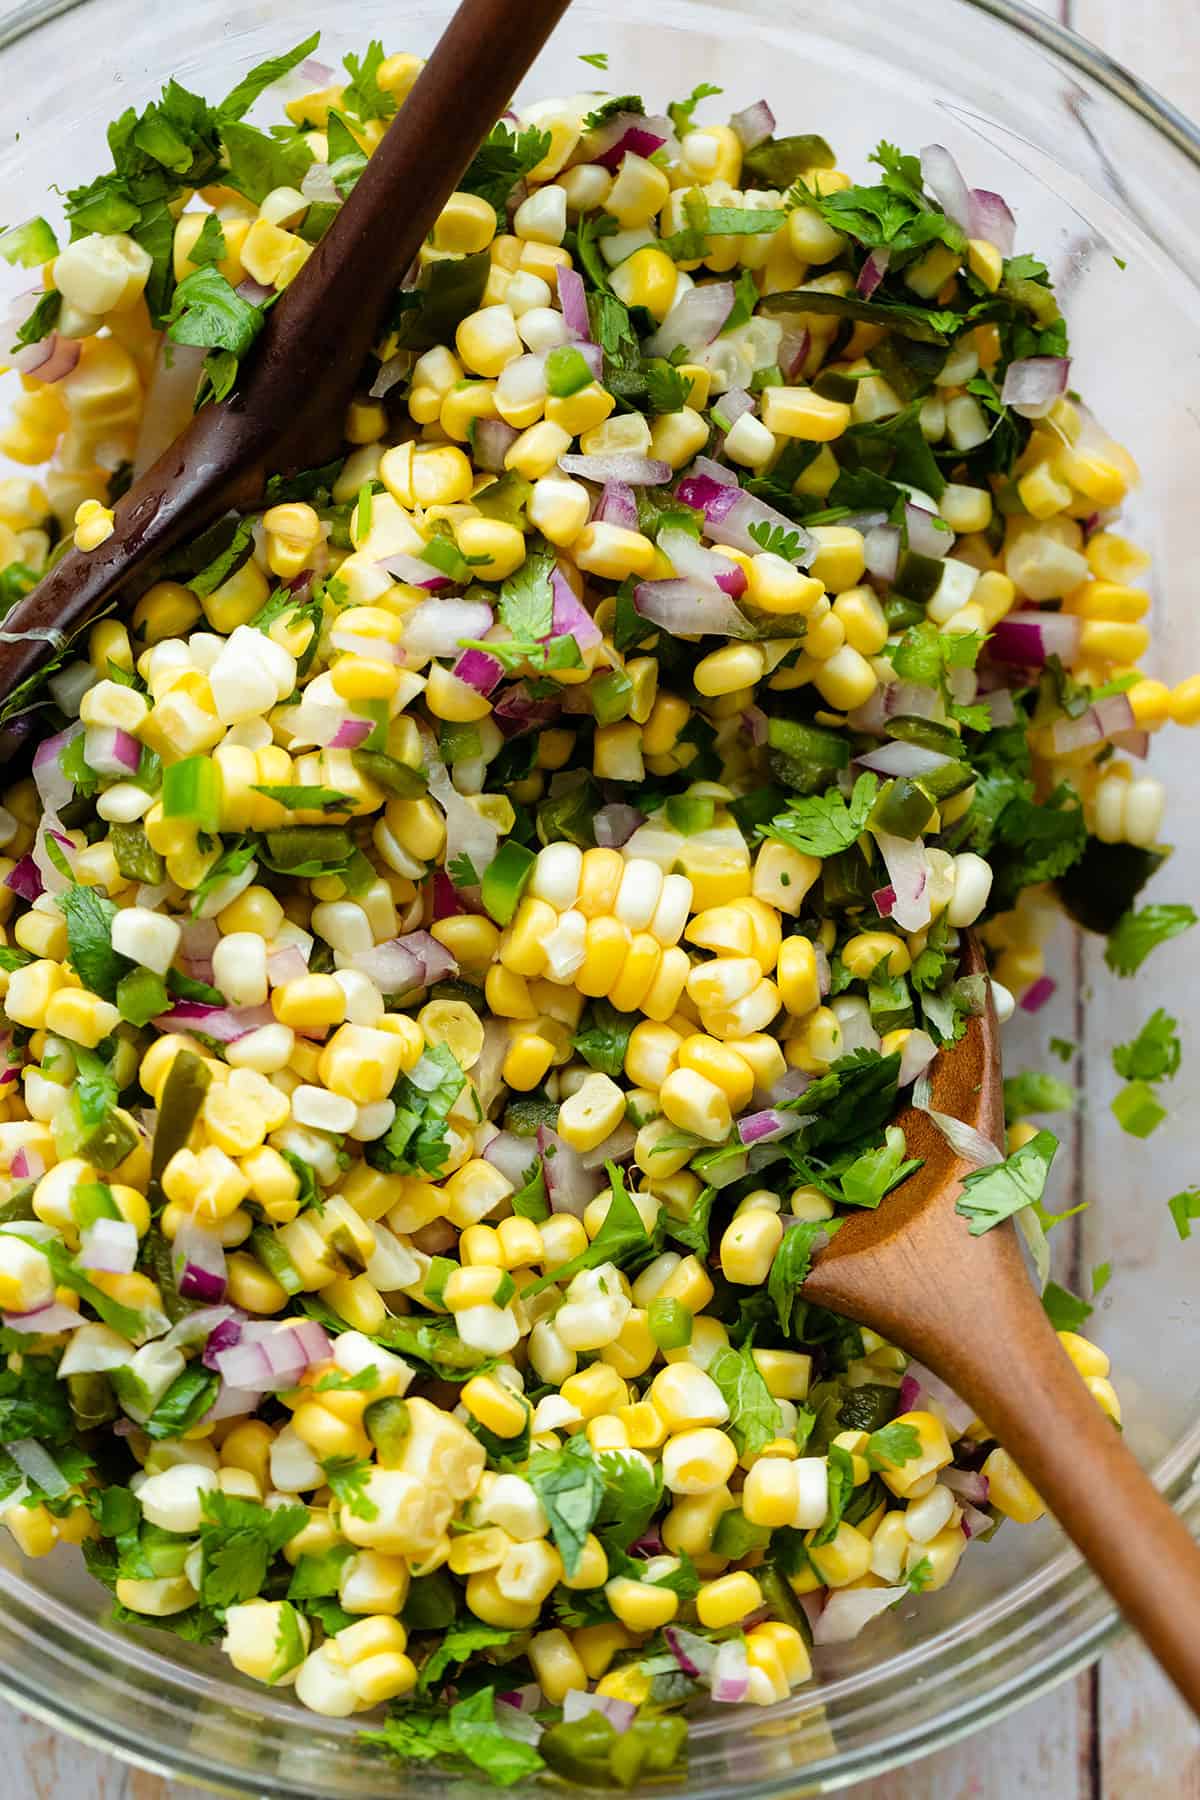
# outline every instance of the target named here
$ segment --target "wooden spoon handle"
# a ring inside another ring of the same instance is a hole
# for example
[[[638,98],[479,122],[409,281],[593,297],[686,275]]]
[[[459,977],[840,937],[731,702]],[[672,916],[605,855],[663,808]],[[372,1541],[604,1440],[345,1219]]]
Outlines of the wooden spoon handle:
[[[1013,1228],[1007,1224],[970,1243],[970,1250],[984,1251],[989,1265],[983,1280],[966,1280],[929,1289],[926,1330],[909,1330],[907,1346],[955,1388],[1010,1452],[1195,1712],[1200,1713],[1200,1547],[1129,1451],[1122,1436],[1095,1401],[1063,1349],[1030,1282]]]
[[[304,268],[270,313],[242,381],[228,403],[205,406],[117,505],[113,535],[97,550],[84,555],[71,550],[4,621],[0,637],[0,700],[47,663],[56,643],[91,621],[134,569],[161,555],[188,530],[197,530],[223,505],[254,505],[266,470],[318,466],[337,452],[344,408],[392,296],[481,140],[504,109],[569,3],[560,0],[463,0],[396,118]],[[14,753],[14,733],[0,730],[0,757]]]

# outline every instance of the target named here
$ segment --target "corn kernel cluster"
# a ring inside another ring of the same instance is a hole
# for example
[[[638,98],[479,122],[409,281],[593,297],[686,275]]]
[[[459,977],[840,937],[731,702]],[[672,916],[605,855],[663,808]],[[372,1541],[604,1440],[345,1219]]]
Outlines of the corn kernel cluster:
[[[1074,397],[1048,398],[1032,420],[1001,402],[1015,319],[1027,339],[1058,321],[1050,287],[1012,273],[1009,250],[956,227],[891,267],[877,305],[861,302],[863,248],[829,203],[853,184],[818,154],[780,189],[736,128],[633,120],[644,155],[625,144],[622,111],[585,96],[526,108],[519,144],[535,143],[512,217],[466,177],[422,250],[419,274],[345,416],[346,454],[183,556],[118,619],[96,623],[48,680],[60,727],[0,808],[0,992],[9,1032],[0,1096],[0,1295],[16,1386],[58,1374],[80,1432],[123,1418],[131,1472],[119,1505],[91,1466],[63,1474],[64,1435],[21,1455],[1,1516],[28,1555],[87,1539],[121,1606],[152,1621],[197,1620],[241,1672],[333,1717],[409,1700],[449,1618],[507,1631],[550,1707],[591,1686],[604,1700],[648,1702],[677,1627],[747,1701],[769,1705],[811,1677],[810,1642],[838,1640],[836,1595],[941,1588],[980,1529],[1041,1516],[1042,1501],[983,1424],[926,1390],[902,1349],[775,1293],[793,1247],[854,1201],[846,1168],[884,1134],[809,1135],[853,1053],[907,1087],[962,1026],[958,934],[981,921],[1000,1014],[1042,979],[1053,880],[1086,861],[1093,908],[1119,848],[1122,911],[1156,858],[1164,791],[1135,765],[1160,726],[1200,722],[1200,676],[1170,687],[1144,673],[1147,558],[1115,528],[1135,467]],[[80,233],[43,271],[77,360],[58,380],[25,372],[0,450],[41,473],[0,482],[0,581],[22,593],[67,539],[83,554],[102,546],[161,366],[150,255],[125,231]],[[170,276],[286,288],[336,208],[307,182],[250,200],[214,174],[175,219]],[[420,71],[415,57],[375,57],[376,115],[360,119],[344,83],[287,102],[299,140],[328,177],[341,130],[366,158]],[[1073,816],[1072,854],[1038,870],[996,828],[997,758],[1021,807]],[[269,1593],[219,1590],[220,1522],[262,1531],[286,1511]],[[1010,309],[914,347],[883,303],[962,314],[991,294]],[[1101,1407],[1120,1421],[1105,1354],[1071,1331],[1062,1343]],[[574,1532],[554,1502],[568,1469],[595,1501]]]

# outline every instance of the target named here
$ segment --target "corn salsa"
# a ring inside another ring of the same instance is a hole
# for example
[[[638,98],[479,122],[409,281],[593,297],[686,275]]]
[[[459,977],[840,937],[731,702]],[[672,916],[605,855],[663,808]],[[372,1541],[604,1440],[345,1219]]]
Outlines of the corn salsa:
[[[499,122],[447,204],[362,373],[333,463],[271,478],[262,502],[173,551],[123,615],[94,623],[3,716],[39,709],[39,749],[0,807],[0,1310],[0,1519],[28,1556],[78,1544],[121,1620],[219,1646],[235,1670],[331,1718],[358,1714],[381,1749],[458,1759],[506,1783],[543,1769],[606,1785],[679,1767],[690,1702],[775,1704],[888,1607],[942,1587],[1004,1520],[1037,1520],[1039,1495],[969,1407],[899,1347],[805,1301],[804,1276],[848,1208],[875,1207],[916,1168],[895,1118],[990,997],[1002,1019],[1046,995],[1045,933],[1063,907],[1129,968],[1191,919],[1135,898],[1162,859],[1163,786],[1144,769],[1151,734],[1200,721],[1200,676],[1169,686],[1145,673],[1148,557],[1119,528],[1136,467],[1071,385],[1068,334],[1048,275],[998,194],[970,188],[947,150],[880,147],[857,179],[817,135],[782,135],[765,100],[713,125],[711,87],[654,115],[637,95],[584,94],[527,105]],[[271,306],[303,266],[420,74],[420,60],[379,46],[314,74],[315,39],[253,72],[217,107],[178,88],[112,127],[113,168],[64,198],[65,234],[39,217],[0,236],[0,252],[38,281],[9,318],[18,380],[0,451],[29,472],[0,481],[0,595],[11,606],[67,546],[99,548],[125,488],[196,403],[224,403]],[[1017,1108],[1003,1152],[935,1115],[975,1171],[960,1203],[965,1234],[1016,1219],[1042,1258],[1052,1139]],[[1077,1332],[1074,1304],[1060,1336],[1101,1409],[1121,1421],[1106,1355]],[[1132,1130],[1158,1123],[1144,1060],[1123,1104]],[[965,930],[982,933],[991,975],[959,975]]]

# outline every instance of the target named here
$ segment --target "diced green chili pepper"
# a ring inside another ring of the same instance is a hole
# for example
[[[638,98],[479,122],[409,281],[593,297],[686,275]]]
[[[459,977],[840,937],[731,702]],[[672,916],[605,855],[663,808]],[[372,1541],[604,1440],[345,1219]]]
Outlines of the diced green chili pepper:
[[[406,1401],[398,1396],[390,1396],[371,1402],[364,1411],[363,1424],[374,1447],[381,1467],[394,1467],[403,1454],[412,1429],[410,1412]]]
[[[195,755],[164,768],[161,801],[164,817],[186,819],[200,831],[216,834],[220,825],[220,774],[217,765],[209,756]]]
[[[526,510],[533,493],[532,483],[511,469],[489,486],[474,495],[471,504],[485,517],[525,530],[528,523]],[[490,602],[493,591],[485,590]]]
[[[685,794],[669,796],[664,809],[669,823],[675,830],[687,836],[710,829],[715,817],[715,802],[710,796]]]
[[[59,247],[53,230],[45,219],[39,216],[12,227],[0,233],[0,257],[9,264],[30,268],[39,266],[58,255]]]
[[[817,375],[812,384],[814,391],[823,398],[853,406],[858,392],[858,381],[835,370],[827,369]]]
[[[152,1147],[150,1177],[146,1194],[153,1214],[159,1211],[165,1202],[161,1184],[162,1173],[176,1152],[186,1147],[211,1081],[211,1073],[197,1053],[185,1049],[177,1054],[168,1072],[161,1095]]]
[[[907,599],[893,589],[880,603],[890,632],[903,631],[924,621],[925,617],[924,609],[914,601]]]
[[[915,715],[899,714],[888,720],[888,735],[901,741],[915,744],[923,748],[960,759],[964,751],[961,738],[949,725]]]
[[[503,927],[511,922],[534,869],[536,857],[533,851],[510,838],[504,841],[482,877],[481,898],[486,911],[495,922]]]
[[[352,750],[351,759],[356,770],[391,794],[404,798],[418,798],[426,793],[427,781],[424,772],[383,752],[365,749]]]
[[[1111,1103],[1111,1110],[1124,1131],[1138,1138],[1147,1138],[1167,1116],[1167,1109],[1161,1105],[1152,1087],[1144,1081],[1129,1082]]]
[[[119,1409],[111,1384],[106,1375],[98,1372],[67,1376],[68,1398],[74,1420],[79,1430],[87,1431],[114,1420],[118,1415]]]
[[[302,1290],[304,1284],[284,1246],[270,1227],[263,1225],[255,1228],[250,1237],[250,1247],[266,1270],[288,1294],[296,1294]]]
[[[107,1184],[95,1182],[85,1182],[77,1185],[72,1192],[71,1201],[72,1214],[80,1231],[85,1231],[100,1218],[119,1219],[123,1216],[114,1199],[111,1188]]]
[[[886,783],[879,793],[872,808],[869,823],[872,828],[890,835],[910,840],[917,839],[934,814],[935,802],[914,780],[902,777]]]
[[[770,1540],[770,1528],[750,1523],[741,1508],[734,1508],[722,1514],[712,1541],[712,1554],[733,1561],[738,1561],[754,1550],[766,1547]]]
[[[543,1733],[538,1746],[541,1755],[552,1770],[566,1779],[588,1785],[612,1785],[609,1756],[617,1735],[611,1723],[602,1713],[592,1712],[578,1719],[549,1726]]]
[[[123,1019],[139,1028],[169,1009],[170,999],[165,983],[157,973],[145,967],[136,967],[121,978],[116,991],[116,1003]]]
[[[355,852],[354,842],[344,829],[334,826],[302,826],[266,833],[265,838],[270,864],[282,872],[303,875],[314,869],[321,871],[347,863]]]
[[[679,1299],[661,1296],[652,1300],[648,1309],[648,1322],[650,1333],[658,1347],[664,1351],[682,1348],[690,1344],[693,1333],[693,1314]]]
[[[596,721],[599,726],[611,725],[628,716],[629,701],[633,693],[633,682],[623,670],[613,670],[606,675],[594,679],[590,685],[589,692]]]
[[[944,561],[910,549],[900,556],[894,585],[897,591],[910,600],[921,605],[927,605],[937,591],[945,572],[946,566]]]
[[[109,828],[109,840],[119,872],[127,880],[156,885],[164,881],[165,865],[161,856],[152,848],[141,824],[111,824]]]
[[[589,385],[593,378],[587,361],[576,347],[569,345],[560,345],[551,350],[547,358],[545,372],[547,391],[552,397],[566,398],[578,392]]]

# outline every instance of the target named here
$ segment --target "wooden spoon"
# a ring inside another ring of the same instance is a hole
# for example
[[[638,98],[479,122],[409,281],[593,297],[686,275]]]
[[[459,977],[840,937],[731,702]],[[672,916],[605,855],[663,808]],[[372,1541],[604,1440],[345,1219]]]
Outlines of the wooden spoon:
[[[1126,1447],[1123,1437],[1097,1404],[1060,1344],[1029,1278],[1011,1219],[974,1238],[954,1208],[971,1165],[959,1158],[925,1113],[910,1108],[900,1117],[910,1154],[924,1157],[923,1167],[873,1211],[853,1212],[821,1254],[803,1287],[804,1297],[875,1329],[932,1368],[983,1420],[1020,1466],[1192,1708],[1200,1713],[1200,1547]],[[1003,1141],[1003,1095],[997,1023],[990,998],[985,1016],[970,1019],[963,1039],[932,1065],[933,1107],[970,1125],[997,1144]],[[963,973],[983,971],[984,957],[972,934],[967,941]]]
[[[48,661],[54,650],[96,616],[128,577],[228,506],[252,507],[261,497],[266,474],[319,466],[338,452],[346,404],[398,287],[480,143],[504,110],[569,2],[557,0],[463,0],[408,97],[312,256],[268,316],[236,390],[227,402],[205,406],[116,506],[114,532],[98,550],[83,554],[72,549],[6,617],[0,635],[0,697],[6,697]],[[0,760],[13,752],[29,728],[0,732]]]

